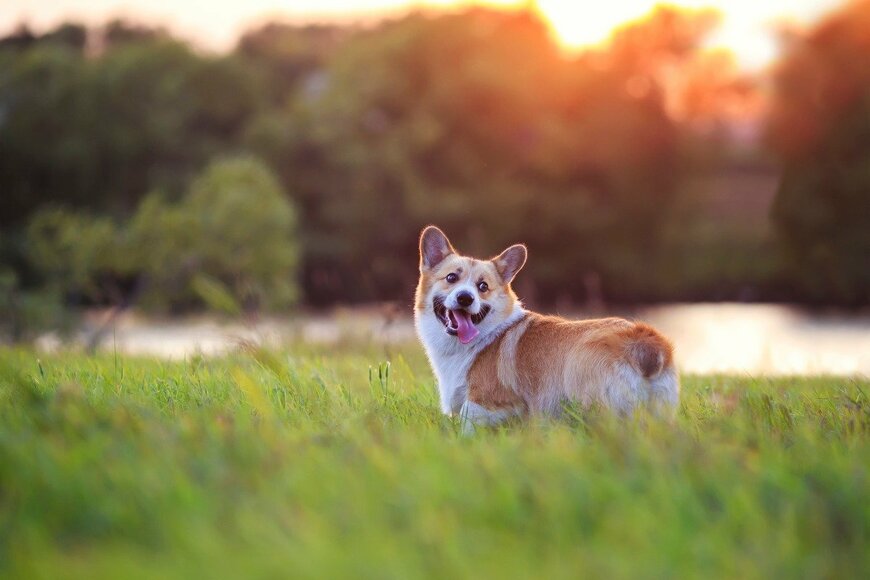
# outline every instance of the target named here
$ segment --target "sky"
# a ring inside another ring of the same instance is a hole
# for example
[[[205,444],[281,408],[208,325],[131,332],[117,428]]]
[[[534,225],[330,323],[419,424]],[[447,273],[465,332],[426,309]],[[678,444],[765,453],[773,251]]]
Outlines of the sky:
[[[96,25],[114,17],[125,17],[163,26],[207,49],[224,50],[231,48],[239,34],[250,27],[272,18],[293,22],[354,21],[369,21],[385,15],[394,15],[415,7],[453,7],[470,4],[517,6],[536,4],[550,25],[555,37],[569,50],[604,42],[613,28],[623,22],[641,17],[659,2],[653,0],[302,0],[0,0],[0,33],[8,32],[24,21],[37,30],[47,29],[66,19],[73,19]],[[778,23],[805,25],[843,4],[844,0],[673,0],[667,4],[690,8],[713,7],[722,13],[722,23],[710,40],[710,46],[728,48],[735,54],[738,63],[747,70],[763,69],[777,56],[777,44],[774,29]]]

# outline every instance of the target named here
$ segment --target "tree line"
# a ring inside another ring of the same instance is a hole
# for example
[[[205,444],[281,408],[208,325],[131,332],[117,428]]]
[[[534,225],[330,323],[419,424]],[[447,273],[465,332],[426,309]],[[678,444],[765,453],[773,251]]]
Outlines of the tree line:
[[[485,254],[514,241],[526,241],[531,251],[526,294],[539,303],[583,302],[595,294],[613,301],[736,298],[747,284],[759,298],[856,305],[868,301],[868,154],[870,150],[870,67],[852,66],[867,50],[869,3],[859,2],[827,18],[808,34],[795,38],[780,68],[766,142],[785,172],[772,214],[778,243],[756,240],[719,253],[685,227],[692,217],[681,210],[687,176],[704,163],[702,149],[725,155],[669,109],[667,70],[688,68],[713,25],[708,14],[660,8],[647,19],[621,28],[606,48],[566,56],[535,13],[474,9],[448,14],[415,13],[368,28],[269,24],[245,33],[230,53],[204,54],[165,31],[117,21],[94,30],[70,23],[39,36],[24,28],[0,40],[0,281],[19,295],[51,287],[65,303],[86,304],[139,300],[163,309],[202,307],[202,279],[211,280],[244,306],[285,308],[298,299],[309,305],[408,299],[416,274],[416,235],[426,223],[439,223],[464,250]]]

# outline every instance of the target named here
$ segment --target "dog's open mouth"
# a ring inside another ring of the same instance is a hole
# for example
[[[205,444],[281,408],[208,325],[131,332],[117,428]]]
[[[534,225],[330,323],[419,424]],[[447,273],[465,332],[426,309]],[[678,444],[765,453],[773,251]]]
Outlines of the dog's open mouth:
[[[464,309],[451,310],[446,308],[444,304],[443,298],[436,296],[433,301],[433,309],[436,316],[444,325],[447,333],[452,336],[457,336],[462,344],[467,344],[477,336],[479,332],[476,326],[480,324],[492,309],[487,305],[483,305],[477,314],[472,314]]]

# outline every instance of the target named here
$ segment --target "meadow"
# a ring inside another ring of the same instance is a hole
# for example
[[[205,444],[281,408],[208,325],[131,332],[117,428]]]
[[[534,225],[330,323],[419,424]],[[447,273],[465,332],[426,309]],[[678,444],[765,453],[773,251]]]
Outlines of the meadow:
[[[25,578],[251,578],[264,577],[465,578],[469,577],[540,578],[833,578],[866,577],[870,571],[870,384],[866,378],[755,378],[747,376],[684,376],[681,408],[673,424],[642,416],[621,422],[599,411],[566,408],[562,420],[519,423],[462,437],[457,422],[440,414],[433,378],[417,345],[391,348],[346,344],[330,348],[295,345],[279,351],[245,349],[227,356],[171,362],[117,355],[42,354],[26,349],[0,349],[0,576]]]

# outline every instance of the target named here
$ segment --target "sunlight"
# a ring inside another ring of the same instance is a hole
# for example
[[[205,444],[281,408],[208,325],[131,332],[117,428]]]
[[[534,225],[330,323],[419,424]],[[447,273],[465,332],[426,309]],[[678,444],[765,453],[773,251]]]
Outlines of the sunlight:
[[[613,1],[594,5],[578,2],[567,2],[563,0],[537,0],[537,8],[550,25],[559,41],[567,48],[580,48],[598,44],[606,40],[614,28],[625,22],[639,17],[648,12],[654,3],[649,0],[633,0]]]
[[[663,2],[655,0],[610,0],[596,4],[579,0],[319,0],[313,3],[294,0],[249,0],[243,3],[232,0],[176,0],[170,3],[136,3],[129,0],[28,0],[24,2],[0,2],[0,26],[0,31],[12,29],[22,22],[29,22],[36,30],[44,30],[70,17],[95,25],[109,18],[120,16],[166,26],[208,48],[223,50],[230,48],[243,31],[268,19],[308,22],[370,20],[417,8],[454,9],[477,5],[508,8],[531,7],[539,12],[553,30],[553,35],[566,48],[576,50],[606,42],[613,30],[623,23],[641,18],[660,4],[691,9],[714,8],[724,16],[721,25],[712,35],[708,44],[732,50],[741,65],[753,68],[766,65],[776,57],[777,49],[775,35],[771,34],[771,25],[779,21],[808,22],[841,4],[846,0],[673,0]]]
[[[764,2],[733,0],[676,0],[664,2],[653,0],[613,0],[595,4],[573,0],[533,0],[522,5],[533,4],[552,29],[559,42],[568,49],[580,49],[601,44],[607,41],[614,30],[625,23],[642,18],[660,5],[692,10],[713,9],[723,15],[722,23],[709,39],[709,46],[728,49],[737,55],[740,64],[751,68],[761,66],[773,60],[777,52],[777,41],[772,31],[777,23],[787,22],[796,23],[807,22],[844,3],[844,0],[768,0]]]

